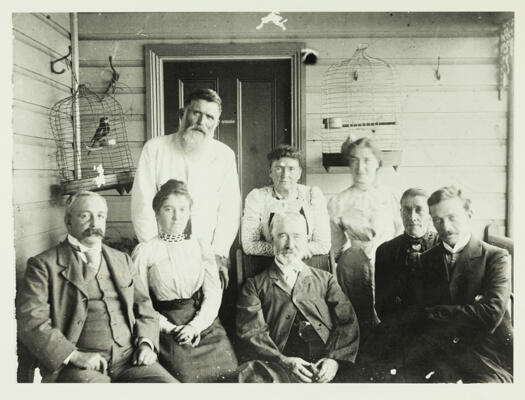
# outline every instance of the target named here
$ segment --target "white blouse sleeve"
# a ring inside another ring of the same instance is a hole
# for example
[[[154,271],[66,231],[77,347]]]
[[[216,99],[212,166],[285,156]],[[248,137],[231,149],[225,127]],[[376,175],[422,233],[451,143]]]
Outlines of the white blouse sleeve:
[[[404,232],[404,228],[401,217],[400,208],[400,202],[396,195],[393,192],[392,197],[392,205],[394,221],[394,228],[395,232],[394,237],[398,236]]]
[[[214,253],[210,245],[204,243],[203,241],[199,240],[202,256],[202,265],[204,268],[204,278],[202,286],[203,298],[200,308],[196,313],[193,319],[187,324],[194,327],[199,333],[208,328],[213,322],[217,316],[221,304],[222,294],[221,284],[215,259]]]
[[[314,225],[312,234],[312,238],[308,245],[309,249],[312,254],[327,254],[330,250],[331,243],[330,232],[330,219],[328,214],[326,201],[324,195],[318,187],[311,187],[311,202],[310,206],[313,214],[314,221]]]
[[[154,212],[152,208],[152,200],[157,191],[155,172],[155,158],[153,144],[152,140],[145,143],[142,150],[136,170],[131,195],[131,218],[136,235],[140,242],[145,242],[156,236],[158,230]]]
[[[328,212],[330,216],[331,244],[332,244],[331,249],[333,256],[336,261],[344,250],[348,241],[343,228],[340,223],[339,211],[340,207],[340,200],[336,194],[328,201]]]
[[[273,245],[265,240],[262,233],[263,215],[267,198],[264,191],[259,189],[253,189],[247,196],[245,202],[244,213],[242,218],[241,231],[241,241],[244,252],[249,255],[254,255],[273,256]]]
[[[222,256],[228,257],[231,245],[238,232],[239,227],[240,207],[240,190],[235,157],[233,151],[229,150],[227,154],[226,170],[219,194],[219,208],[217,212],[217,219],[214,236],[212,244],[215,254]]]
[[[135,266],[139,273],[140,278],[145,288],[149,291],[150,287],[148,277],[148,271],[151,266],[148,260],[149,259],[148,254],[149,254],[148,247],[148,243],[139,243],[135,248],[131,256]],[[166,317],[159,313],[157,313],[159,320],[160,326],[160,330],[165,333],[169,333],[175,326],[175,325],[168,321]]]

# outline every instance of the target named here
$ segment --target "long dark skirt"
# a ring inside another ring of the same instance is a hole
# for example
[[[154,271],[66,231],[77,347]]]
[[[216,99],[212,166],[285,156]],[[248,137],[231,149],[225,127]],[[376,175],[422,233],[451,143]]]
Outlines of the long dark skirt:
[[[379,320],[375,311],[374,300],[374,265],[361,248],[357,247],[351,247],[342,254],[338,261],[336,273],[338,282],[344,292],[350,300],[355,310],[359,324],[362,338],[368,333],[373,326],[377,325]]]
[[[237,359],[231,344],[218,318],[216,318],[212,325],[201,333],[201,338],[199,343],[195,348],[190,345],[179,345],[172,334],[160,333],[160,363],[175,377],[182,382],[218,382],[229,381],[235,373],[237,366]],[[188,324],[197,312],[196,301],[192,299],[185,299],[172,302],[159,302],[162,303],[170,303],[170,309],[159,309],[160,313],[167,317],[170,322],[177,325]]]

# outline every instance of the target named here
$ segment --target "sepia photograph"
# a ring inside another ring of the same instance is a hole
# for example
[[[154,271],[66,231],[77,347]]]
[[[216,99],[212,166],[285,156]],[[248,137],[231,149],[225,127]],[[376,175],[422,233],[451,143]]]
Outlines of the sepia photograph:
[[[267,387],[238,385],[248,383],[299,383],[303,394],[310,383],[331,383],[341,393],[352,388],[419,388],[420,394],[448,384],[504,383],[508,385],[468,385],[482,395],[519,383],[514,341],[515,307],[514,243],[519,234],[515,129],[521,111],[516,105],[517,2],[491,7],[439,10],[373,8],[358,11],[343,3],[333,9],[285,8],[273,4],[249,11],[242,8],[134,11],[130,6],[108,10],[38,7],[9,11],[11,56],[6,73],[11,77],[9,170],[7,247],[13,247],[10,308],[13,333],[6,339],[16,352],[8,375],[16,387],[49,383],[223,383],[246,394]]]

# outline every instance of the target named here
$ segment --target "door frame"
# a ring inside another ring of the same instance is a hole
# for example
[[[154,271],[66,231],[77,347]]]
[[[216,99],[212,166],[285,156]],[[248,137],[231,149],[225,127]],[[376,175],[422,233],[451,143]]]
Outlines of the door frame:
[[[305,42],[277,42],[275,43],[225,43],[221,44],[209,43],[175,44],[159,44],[145,45],[146,111],[146,140],[158,136],[164,135],[164,61],[205,61],[224,60],[229,61],[291,59],[291,145],[302,151],[305,156],[306,149],[306,139],[305,82],[305,68],[301,60],[301,49],[305,48]],[[237,131],[238,136],[240,126]]]

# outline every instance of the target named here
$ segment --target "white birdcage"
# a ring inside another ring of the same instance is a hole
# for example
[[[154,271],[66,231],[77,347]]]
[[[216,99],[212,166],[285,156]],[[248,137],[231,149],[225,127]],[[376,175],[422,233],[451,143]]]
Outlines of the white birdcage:
[[[395,166],[399,165],[401,158],[401,129],[399,121],[400,101],[398,75],[391,65],[380,59],[372,57],[366,54],[367,45],[359,45],[352,57],[330,66],[325,73],[323,80],[322,96],[323,148],[323,164],[326,168],[337,165],[346,165],[346,161],[341,159],[338,155],[343,141],[350,137],[353,141],[365,136],[372,139],[381,150],[383,154],[383,164]]]

